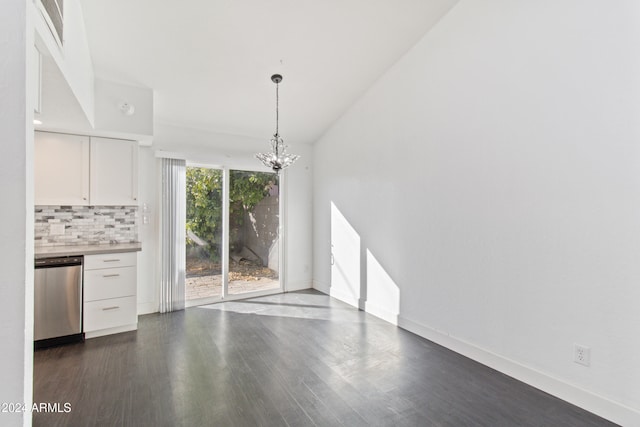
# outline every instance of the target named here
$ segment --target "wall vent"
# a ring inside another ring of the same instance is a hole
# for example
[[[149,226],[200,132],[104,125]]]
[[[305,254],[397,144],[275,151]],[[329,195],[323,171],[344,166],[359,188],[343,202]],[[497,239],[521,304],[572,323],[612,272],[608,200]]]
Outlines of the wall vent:
[[[63,28],[64,24],[63,13],[63,6],[64,0],[40,0],[45,18],[49,26],[51,31],[61,47],[63,43]]]

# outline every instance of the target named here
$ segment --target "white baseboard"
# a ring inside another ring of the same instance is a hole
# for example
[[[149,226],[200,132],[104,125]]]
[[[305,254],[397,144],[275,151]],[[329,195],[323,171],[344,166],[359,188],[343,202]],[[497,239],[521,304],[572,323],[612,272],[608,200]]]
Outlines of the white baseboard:
[[[287,282],[286,285],[286,292],[291,292],[313,288],[312,282]]]
[[[351,296],[332,290],[330,286],[314,281],[313,288],[386,321],[391,323],[453,351],[516,379],[622,426],[635,427],[640,427],[640,411],[585,390],[544,373],[474,345],[465,341],[437,331],[429,327],[392,313],[363,301],[358,300]]]
[[[386,310],[370,303],[366,301],[361,300],[358,307],[366,312],[375,316],[385,321],[394,325],[398,325],[398,321],[399,317],[397,313],[393,313]]]
[[[359,300],[353,296],[338,291],[332,288],[330,288],[326,293],[332,297],[353,306],[357,308],[361,308],[359,306]]]
[[[437,331],[429,327],[378,308],[349,296],[332,290],[329,285],[314,281],[313,288],[382,319],[389,322],[462,355],[570,403],[620,425],[627,427],[640,427],[640,411],[583,389],[539,371],[459,339]]]
[[[155,313],[159,311],[158,304],[155,302],[146,302],[144,303],[138,303],[137,306],[137,314],[140,315]]]
[[[478,347],[462,340],[446,335],[431,328],[398,315],[398,326],[491,368],[568,402],[622,426],[640,426],[640,412],[634,409],[595,394],[504,357]]]
[[[110,328],[94,331],[89,332],[85,332],[85,338],[88,339],[119,333],[137,330],[137,322],[136,324],[132,324],[118,327]]]
[[[312,288],[327,295],[329,295],[330,291],[330,285],[314,280],[312,282]]]

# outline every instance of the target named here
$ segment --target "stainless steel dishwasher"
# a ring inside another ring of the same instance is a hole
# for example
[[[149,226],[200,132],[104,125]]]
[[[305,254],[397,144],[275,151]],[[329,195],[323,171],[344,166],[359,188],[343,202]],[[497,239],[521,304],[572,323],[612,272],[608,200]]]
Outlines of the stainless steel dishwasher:
[[[85,340],[82,327],[83,277],[83,256],[78,256],[35,259],[34,304],[34,345],[36,349],[56,345]]]

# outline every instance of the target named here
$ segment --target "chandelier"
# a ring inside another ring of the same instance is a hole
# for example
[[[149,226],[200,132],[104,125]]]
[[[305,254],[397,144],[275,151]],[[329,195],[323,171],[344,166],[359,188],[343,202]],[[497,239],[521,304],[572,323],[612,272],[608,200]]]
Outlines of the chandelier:
[[[286,153],[286,147],[282,138],[280,137],[278,125],[279,119],[279,83],[283,80],[282,76],[278,74],[271,75],[271,79],[276,85],[276,128],[275,133],[270,140],[271,152],[267,153],[260,153],[256,154],[256,158],[260,160],[264,165],[270,168],[276,173],[294,163],[300,156]]]

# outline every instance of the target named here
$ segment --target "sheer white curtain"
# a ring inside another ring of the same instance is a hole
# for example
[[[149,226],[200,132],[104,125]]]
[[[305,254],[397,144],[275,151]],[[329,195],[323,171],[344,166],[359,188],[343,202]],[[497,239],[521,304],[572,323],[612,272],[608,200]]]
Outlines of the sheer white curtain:
[[[186,212],[186,160],[162,158],[162,196],[161,219],[161,278],[160,309],[161,313],[185,309],[185,234]]]

